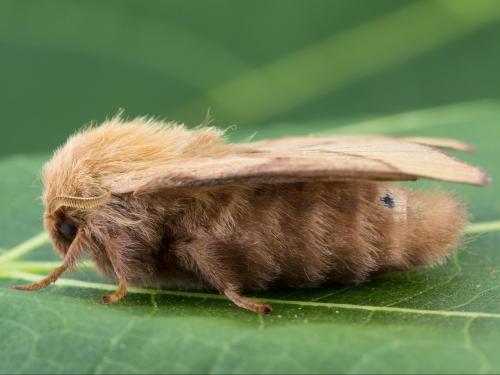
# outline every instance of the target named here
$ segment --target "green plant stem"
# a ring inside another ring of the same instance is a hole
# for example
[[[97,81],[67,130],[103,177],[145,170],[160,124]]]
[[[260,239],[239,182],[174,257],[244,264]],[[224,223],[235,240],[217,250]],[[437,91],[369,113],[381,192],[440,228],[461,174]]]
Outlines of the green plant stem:
[[[0,263],[4,263],[11,260],[16,259],[30,252],[35,249],[40,247],[47,243],[49,238],[47,233],[43,232],[35,236],[9,250],[1,255],[0,256]]]
[[[489,232],[500,231],[500,220],[495,221],[478,223],[475,223],[471,224],[466,228],[465,233],[468,234],[485,233]]]

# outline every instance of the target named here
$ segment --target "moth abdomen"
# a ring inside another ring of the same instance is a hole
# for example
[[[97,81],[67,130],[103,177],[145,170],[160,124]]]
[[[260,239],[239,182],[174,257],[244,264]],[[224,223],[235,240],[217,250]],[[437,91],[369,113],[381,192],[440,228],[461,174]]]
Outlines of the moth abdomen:
[[[411,266],[432,265],[440,262],[461,244],[464,227],[467,221],[467,212],[462,202],[448,193],[440,192],[433,192],[411,191],[409,194],[408,217],[407,242],[408,261]]]
[[[441,262],[455,249],[459,246],[463,229],[467,219],[466,211],[461,202],[449,194],[442,192],[413,191],[396,186],[379,188],[378,204],[387,220],[378,219],[378,224],[381,241],[377,246],[380,252],[378,259],[378,272],[384,272],[394,270],[405,270],[417,266],[430,266]]]

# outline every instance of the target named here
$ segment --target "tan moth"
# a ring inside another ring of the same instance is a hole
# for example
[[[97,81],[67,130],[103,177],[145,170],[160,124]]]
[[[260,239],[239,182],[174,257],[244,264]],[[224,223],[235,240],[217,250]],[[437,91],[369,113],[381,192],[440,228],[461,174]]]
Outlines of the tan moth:
[[[190,286],[217,290],[240,307],[259,313],[269,313],[271,308],[241,295],[246,291],[260,291],[272,288],[312,288],[331,283],[361,283],[374,274],[439,263],[458,245],[467,216],[462,204],[447,193],[412,191],[394,182],[423,178],[485,186],[490,178],[483,171],[444,153],[440,147],[469,151],[469,145],[449,139],[372,137],[300,137],[236,144],[226,143],[221,132],[211,127],[188,130],[182,126],[141,118],[128,121],[116,117],[97,127],[86,129],[72,136],[43,168],[45,214],[44,222],[55,249],[64,257],[62,265],[39,283],[15,287],[24,290],[38,290],[51,284],[86,253],[90,254],[100,273],[118,280],[118,290],[103,297],[103,302],[117,302],[125,296],[128,285],[155,287]]]

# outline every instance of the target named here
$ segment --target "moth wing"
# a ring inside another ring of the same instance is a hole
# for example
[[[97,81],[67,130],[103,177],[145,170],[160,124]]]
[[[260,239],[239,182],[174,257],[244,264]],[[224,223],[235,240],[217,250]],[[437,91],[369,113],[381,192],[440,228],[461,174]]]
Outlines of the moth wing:
[[[142,193],[171,188],[188,188],[219,185],[226,185],[242,182],[275,183],[309,181],[366,180],[388,181],[393,180],[415,180],[423,178],[476,185],[486,185],[489,181],[489,176],[480,169],[465,163],[435,148],[422,144],[388,138],[376,138],[367,139],[351,138],[329,140],[319,139],[312,143],[307,139],[294,138],[292,142],[260,142],[237,145],[231,145],[231,151],[222,156],[198,156],[160,166],[154,171],[150,171],[150,177],[122,184],[116,192],[129,192]]]
[[[271,148],[269,147],[297,146],[318,145],[326,143],[349,141],[360,141],[362,142],[378,140],[398,140],[421,144],[435,147],[467,152],[473,152],[476,150],[472,146],[460,140],[444,138],[422,137],[398,137],[398,138],[387,136],[373,136],[369,135],[361,136],[340,135],[342,136],[320,137],[316,137],[312,136],[308,137],[286,137],[254,142],[253,145],[259,147]]]

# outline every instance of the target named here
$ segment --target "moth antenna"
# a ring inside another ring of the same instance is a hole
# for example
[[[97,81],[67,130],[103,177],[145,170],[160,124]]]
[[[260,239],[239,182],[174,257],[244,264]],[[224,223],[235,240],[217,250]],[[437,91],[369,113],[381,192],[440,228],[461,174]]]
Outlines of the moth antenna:
[[[53,199],[52,200],[49,205],[49,211],[53,212],[62,207],[67,207],[83,209],[87,209],[96,207],[101,206],[106,204],[111,196],[111,192],[107,192],[97,197],[85,197],[63,196],[58,196]]]

